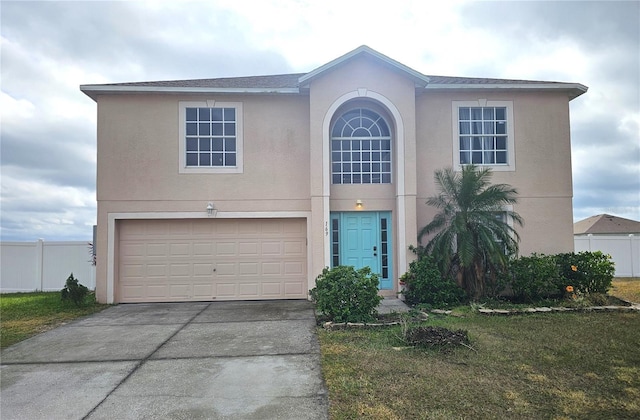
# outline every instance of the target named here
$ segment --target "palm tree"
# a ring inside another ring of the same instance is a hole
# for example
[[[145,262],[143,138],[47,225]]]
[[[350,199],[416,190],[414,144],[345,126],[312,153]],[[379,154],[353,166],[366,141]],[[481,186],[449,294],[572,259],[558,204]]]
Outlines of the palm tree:
[[[435,181],[439,190],[439,194],[428,199],[426,203],[440,210],[429,224],[422,228],[418,237],[419,242],[424,235],[435,234],[425,247],[425,251],[433,255],[443,272],[455,276],[457,283],[474,299],[484,296],[487,276],[494,279],[497,272],[505,268],[510,255],[516,255],[518,250],[519,234],[500,215],[505,213],[516,225],[523,226],[523,220],[515,211],[505,210],[506,206],[517,202],[517,190],[506,184],[489,184],[492,173],[489,168],[479,168],[473,165],[465,165],[459,173],[450,168],[435,171]]]

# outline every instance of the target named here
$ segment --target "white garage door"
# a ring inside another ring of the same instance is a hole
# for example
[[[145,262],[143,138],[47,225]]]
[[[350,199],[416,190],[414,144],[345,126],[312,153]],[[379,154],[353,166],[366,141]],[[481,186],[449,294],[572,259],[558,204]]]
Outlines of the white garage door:
[[[119,222],[119,274],[116,300],[120,302],[155,302],[307,298],[306,219],[191,219],[187,220],[123,220]]]

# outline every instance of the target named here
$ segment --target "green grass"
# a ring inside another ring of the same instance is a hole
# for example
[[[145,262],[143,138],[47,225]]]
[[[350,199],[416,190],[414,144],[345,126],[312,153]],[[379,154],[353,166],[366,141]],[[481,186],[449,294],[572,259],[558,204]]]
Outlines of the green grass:
[[[13,293],[0,295],[0,348],[4,348],[39,333],[55,327],[79,317],[94,313],[105,309],[109,305],[97,304],[93,295],[88,296],[86,306],[77,307],[69,302],[61,302],[60,292],[35,292],[33,293]]]
[[[640,314],[611,312],[603,313],[582,312],[532,315],[519,315],[506,317],[467,314],[462,317],[431,317],[427,324],[468,331],[473,349],[460,347],[448,352],[407,347],[399,338],[399,327],[371,330],[319,331],[321,346],[323,372],[329,391],[331,419],[377,418],[382,419],[488,419],[507,418],[530,419],[567,419],[640,418]]]

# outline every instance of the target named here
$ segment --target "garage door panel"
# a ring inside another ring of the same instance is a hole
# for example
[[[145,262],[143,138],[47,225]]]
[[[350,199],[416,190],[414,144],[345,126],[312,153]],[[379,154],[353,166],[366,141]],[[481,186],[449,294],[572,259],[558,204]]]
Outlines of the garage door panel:
[[[147,277],[156,277],[165,278],[167,275],[167,266],[163,264],[148,264],[147,263],[145,272]]]
[[[275,283],[263,282],[262,285],[262,292],[263,296],[269,297],[274,296],[281,296],[282,294],[282,285],[279,283]]]
[[[121,251],[122,253],[131,257],[140,256],[142,257],[146,255],[146,247],[144,244],[128,243],[130,244],[125,244],[121,245]]]
[[[235,263],[217,263],[216,266],[216,271],[215,273],[217,277],[231,276],[235,276],[237,272],[237,264]]]
[[[305,266],[301,263],[303,262],[294,261],[296,262],[291,261],[293,262],[284,262],[284,270],[283,274],[286,276],[300,276],[304,275],[305,271]]]
[[[167,296],[167,292],[168,288],[166,284],[148,284],[144,291],[146,295],[153,299],[164,298]]]
[[[117,298],[120,302],[252,299],[307,298],[306,273],[306,223],[304,219],[196,219],[192,220],[127,220],[118,222],[120,240],[119,253],[119,272]]]
[[[187,299],[191,297],[191,284],[173,284],[169,286],[170,294],[170,298],[175,299],[181,299],[179,300]]]
[[[290,256],[301,257],[305,255],[306,251],[306,242],[298,240],[299,241],[284,241],[283,243],[284,251],[284,255]]]
[[[266,263],[262,263],[261,271],[263,275],[267,276],[270,275],[281,275],[282,273],[282,264],[279,262],[264,262]]]
[[[193,275],[194,277],[201,276],[206,276],[211,277],[213,273],[213,264],[211,263],[194,263],[193,268]]]
[[[123,285],[122,290],[125,297],[125,302],[131,300],[143,299],[145,296],[144,287],[139,285],[137,286]]]
[[[211,237],[215,233],[216,229],[216,225],[212,224],[210,220],[204,219],[191,220],[191,231],[189,232],[190,236],[195,237]]]
[[[203,284],[193,284],[193,295],[195,299],[202,300],[210,300],[213,295],[213,283],[207,283]]]
[[[303,285],[299,282],[285,282],[284,287],[284,295],[287,297],[293,297],[298,296],[301,294],[305,293],[305,290],[303,290]]]
[[[170,265],[170,275],[171,277],[190,276],[190,272],[191,264],[185,264],[187,263],[179,264],[175,264],[175,263]]]
[[[233,242],[221,242],[215,244],[216,251],[215,254],[216,257],[235,256],[237,253],[237,243]]]
[[[121,264],[121,274],[125,279],[132,278],[141,278],[145,277],[145,265],[141,264]]]
[[[238,253],[240,257],[245,256],[251,257],[258,256],[259,254],[258,250],[259,246],[256,242],[242,242],[238,244]]]
[[[238,286],[238,294],[240,298],[256,298],[260,296],[259,289],[260,291],[260,284],[257,282],[252,282],[250,283],[240,283]]]
[[[266,242],[262,242],[261,247],[261,252],[263,256],[271,256],[269,257],[277,256],[281,256],[283,247],[281,242],[268,241]]]
[[[258,267],[258,263],[256,262],[240,262],[238,265],[238,269],[237,274],[242,277],[243,276],[257,276],[259,273]]]
[[[239,286],[235,283],[229,283],[219,282],[215,284],[215,296],[218,298],[233,298],[238,295],[237,286]]]
[[[193,255],[197,256],[208,257],[213,257],[214,253],[214,244],[210,242],[206,242],[208,243],[194,243],[193,246]]]
[[[191,256],[192,255],[191,246],[189,243],[174,243],[170,245],[170,255],[173,257]]]

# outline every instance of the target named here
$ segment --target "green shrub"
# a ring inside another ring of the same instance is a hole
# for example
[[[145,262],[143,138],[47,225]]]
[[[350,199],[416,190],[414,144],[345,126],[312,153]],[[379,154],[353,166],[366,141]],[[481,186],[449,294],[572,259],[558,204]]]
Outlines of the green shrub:
[[[330,269],[325,268],[316,280],[316,287],[310,291],[311,297],[316,303],[317,309],[331,320],[337,322],[370,322],[375,320],[377,315],[377,307],[382,299],[378,294],[378,276],[372,273],[369,266],[356,271],[353,266],[338,266]]]
[[[591,252],[584,252],[576,253],[564,253],[556,255],[556,261],[559,273],[563,280],[560,287],[563,291],[565,286],[573,286],[574,290],[587,294],[592,294],[597,293],[606,294],[611,286],[615,271],[615,266],[609,255],[606,255],[599,251]]]
[[[528,257],[522,257],[509,261],[508,270],[505,281],[510,287],[515,300],[525,302],[532,302],[552,297],[556,297],[562,295],[562,282],[558,270],[555,257],[548,255],[534,253]]]
[[[420,253],[416,253],[420,256],[417,260],[410,262],[409,271],[400,278],[405,284],[405,290],[402,292],[405,297],[406,302],[411,305],[428,305],[433,307],[444,308],[457,305],[465,300],[465,292],[453,280],[443,277],[438,268],[432,256]]]
[[[70,300],[77,306],[81,306],[85,301],[85,299],[89,293],[89,289],[85,286],[79,283],[74,277],[72,272],[71,274],[67,279],[64,287],[61,291],[61,297],[62,301],[66,301]]]

